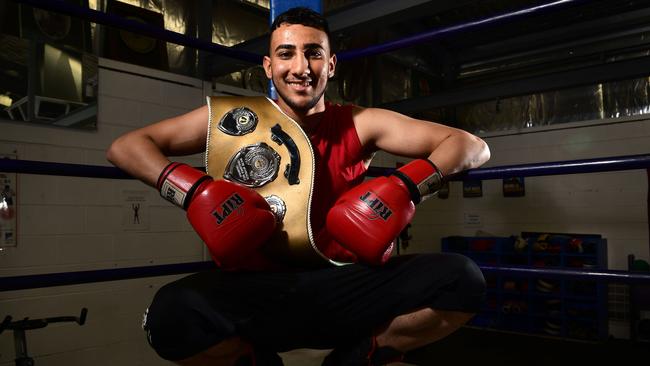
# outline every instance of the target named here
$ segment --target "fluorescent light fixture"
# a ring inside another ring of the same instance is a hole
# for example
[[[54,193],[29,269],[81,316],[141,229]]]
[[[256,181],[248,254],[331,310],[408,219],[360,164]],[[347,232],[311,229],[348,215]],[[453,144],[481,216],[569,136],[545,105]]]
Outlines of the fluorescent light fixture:
[[[9,96],[5,95],[0,95],[0,105],[4,106],[5,107],[9,107],[11,106],[13,101]]]

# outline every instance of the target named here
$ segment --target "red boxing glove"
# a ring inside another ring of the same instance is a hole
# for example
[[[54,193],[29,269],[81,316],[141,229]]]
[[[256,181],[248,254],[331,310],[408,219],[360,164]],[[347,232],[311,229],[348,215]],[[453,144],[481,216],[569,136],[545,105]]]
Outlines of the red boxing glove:
[[[412,219],[415,212],[415,205],[438,191],[442,185],[442,175],[433,163],[426,159],[418,159],[404,166],[396,171],[389,177],[379,177],[361,184],[342,195],[328,213],[326,225],[329,232],[340,244],[357,255],[361,262],[378,265],[386,262],[392,253],[393,247],[393,241]]]
[[[162,172],[157,183],[157,187],[164,198],[187,210],[188,220],[207,246],[213,259],[223,269],[263,269],[271,265],[258,249],[271,237],[276,225],[276,218],[266,200],[252,189],[224,180],[214,180],[200,171],[182,163],[171,163]]]

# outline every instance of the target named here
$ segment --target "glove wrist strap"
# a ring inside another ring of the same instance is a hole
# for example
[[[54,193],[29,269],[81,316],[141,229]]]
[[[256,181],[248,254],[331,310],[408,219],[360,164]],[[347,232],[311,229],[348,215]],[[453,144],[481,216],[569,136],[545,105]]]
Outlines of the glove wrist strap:
[[[157,184],[157,188],[163,198],[184,209],[187,209],[192,197],[200,185],[207,180],[211,179],[211,177],[200,171],[184,163],[172,162],[165,167],[158,178]]]
[[[409,163],[395,171],[392,175],[398,178],[404,183],[410,194],[414,204],[417,204],[435,194],[443,186],[443,176],[434,163],[427,159],[418,159]]]

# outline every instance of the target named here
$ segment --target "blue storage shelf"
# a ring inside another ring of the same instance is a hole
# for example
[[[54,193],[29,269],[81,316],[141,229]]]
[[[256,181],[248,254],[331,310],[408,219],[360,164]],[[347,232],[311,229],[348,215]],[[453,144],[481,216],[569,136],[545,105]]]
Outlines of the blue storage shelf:
[[[533,278],[514,275],[486,274],[487,290],[487,300],[482,309],[470,322],[471,326],[556,337],[586,340],[598,340],[607,338],[608,334],[607,307],[607,288],[605,283],[584,280]],[[607,241],[599,235],[524,232],[518,237],[473,237],[453,236],[442,239],[442,251],[460,253],[472,259],[479,265],[517,265],[541,268],[596,269],[607,269]]]

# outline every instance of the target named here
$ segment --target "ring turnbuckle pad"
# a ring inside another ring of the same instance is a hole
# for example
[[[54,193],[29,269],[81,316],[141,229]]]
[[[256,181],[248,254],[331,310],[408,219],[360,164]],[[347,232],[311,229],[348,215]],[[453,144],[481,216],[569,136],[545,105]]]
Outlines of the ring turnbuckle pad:
[[[254,131],[258,123],[259,119],[256,113],[250,109],[245,107],[239,107],[231,110],[222,116],[217,126],[223,132],[229,135],[236,136],[241,136]]]
[[[280,155],[264,142],[256,144],[249,145],[242,148],[233,155],[227,165],[223,177],[227,180],[233,181],[252,188],[258,188],[274,180],[277,176],[280,163]]]

